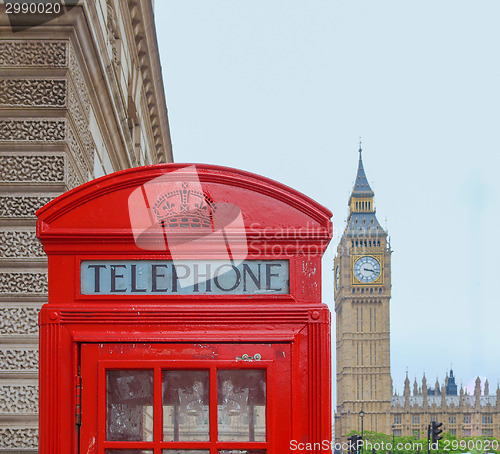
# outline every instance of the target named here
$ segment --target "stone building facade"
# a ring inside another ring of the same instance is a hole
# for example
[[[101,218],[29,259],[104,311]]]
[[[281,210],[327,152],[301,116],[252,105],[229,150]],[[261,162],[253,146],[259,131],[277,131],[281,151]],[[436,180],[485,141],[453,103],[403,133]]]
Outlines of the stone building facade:
[[[39,309],[47,299],[47,272],[45,255],[35,236],[35,211],[56,196],[94,178],[129,167],[173,161],[165,97],[154,24],[152,0],[85,0],[53,20],[21,31],[12,28],[3,8],[0,12],[0,310],[0,452],[37,453],[38,417],[38,340],[37,317]]]
[[[403,395],[394,393],[391,400],[391,414],[392,424],[391,428],[396,436],[413,436],[424,439],[427,435],[427,426],[432,421],[442,422],[444,431],[456,436],[460,439],[473,436],[500,437],[500,389],[498,385],[495,394],[490,394],[489,383],[486,379],[482,390],[480,377],[476,379],[474,393],[471,394],[461,386],[458,392],[452,369],[445,379],[445,383],[441,387],[437,379],[433,389],[428,386],[425,374],[419,386],[415,378],[413,385],[413,391],[410,390],[410,380],[406,376]]]

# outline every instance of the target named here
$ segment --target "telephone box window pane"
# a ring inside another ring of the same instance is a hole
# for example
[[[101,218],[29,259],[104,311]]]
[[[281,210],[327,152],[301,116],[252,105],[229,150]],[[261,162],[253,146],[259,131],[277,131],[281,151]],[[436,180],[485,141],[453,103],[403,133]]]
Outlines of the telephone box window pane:
[[[130,449],[111,449],[110,451],[108,448],[105,452],[107,453],[105,454],[153,454],[153,450]]]
[[[210,437],[209,432],[209,371],[191,370],[167,370],[162,372],[163,435],[164,441],[209,441]]]
[[[219,370],[217,375],[218,379],[217,387],[218,403],[218,437],[220,441],[244,441],[257,442],[266,440],[266,370]],[[219,451],[230,453],[234,451]]]
[[[108,370],[106,380],[106,394],[107,398],[106,419],[106,440],[113,441],[153,441],[153,371],[143,370]],[[142,452],[142,450],[127,450],[131,453]],[[118,452],[128,453],[122,450]]]
[[[219,449],[218,454],[266,454],[266,450],[256,449],[251,449],[249,450],[220,450]]]
[[[173,450],[169,449],[168,450],[164,450],[163,449],[162,454],[209,454],[210,451],[208,450]]]

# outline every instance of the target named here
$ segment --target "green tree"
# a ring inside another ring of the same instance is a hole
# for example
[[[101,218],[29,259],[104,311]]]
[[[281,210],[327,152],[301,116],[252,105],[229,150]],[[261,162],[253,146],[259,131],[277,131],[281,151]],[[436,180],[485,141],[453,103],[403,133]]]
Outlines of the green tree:
[[[386,453],[389,454],[427,454],[428,450],[427,441],[427,431],[423,431],[415,436],[398,436],[394,437],[394,445],[392,435],[368,431],[363,431],[363,454],[372,454],[374,448],[378,454]],[[442,440],[439,441],[438,449],[431,449],[431,454],[458,454],[465,453],[478,454],[493,453],[500,454],[500,440],[492,437],[486,437],[482,436],[459,439],[456,435],[452,435],[448,432],[444,432]],[[352,431],[346,436],[350,436],[360,432]]]

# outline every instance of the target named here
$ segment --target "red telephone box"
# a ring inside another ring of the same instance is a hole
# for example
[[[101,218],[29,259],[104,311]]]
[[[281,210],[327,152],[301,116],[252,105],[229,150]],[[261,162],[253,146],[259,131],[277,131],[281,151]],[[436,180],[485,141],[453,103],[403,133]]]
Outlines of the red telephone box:
[[[139,454],[283,454],[302,443],[324,443],[331,440],[330,312],[321,301],[321,258],[332,236],[331,213],[320,205],[290,188],[260,176],[229,168],[204,165],[167,164],[126,170],[92,181],[58,197],[38,211],[37,233],[49,258],[49,301],[40,312],[40,453]]]

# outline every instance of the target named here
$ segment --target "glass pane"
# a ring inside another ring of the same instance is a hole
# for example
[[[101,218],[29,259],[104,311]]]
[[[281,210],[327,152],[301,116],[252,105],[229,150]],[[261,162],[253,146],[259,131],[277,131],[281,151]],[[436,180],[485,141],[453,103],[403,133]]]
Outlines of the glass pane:
[[[220,441],[266,441],[266,370],[222,370],[218,371],[217,393],[218,397],[218,437]]]
[[[163,438],[167,441],[209,441],[209,371],[185,370],[168,370],[162,372],[162,394],[163,416]]]
[[[168,449],[162,451],[162,454],[209,454],[210,451],[208,450],[174,450]]]
[[[108,449],[104,452],[107,454],[153,454],[152,450],[131,449]]]
[[[220,450],[219,449],[218,454],[266,454],[266,450],[256,449],[251,449],[249,450]]]
[[[107,372],[106,394],[107,398],[106,417],[106,440],[115,441],[153,441],[153,371],[141,370],[111,370]],[[132,450],[124,451],[119,452],[141,453],[141,450]]]

